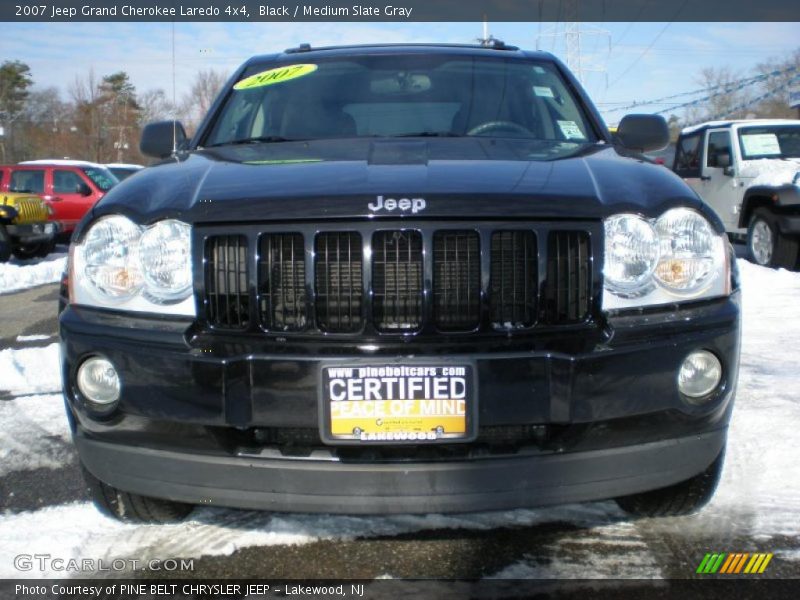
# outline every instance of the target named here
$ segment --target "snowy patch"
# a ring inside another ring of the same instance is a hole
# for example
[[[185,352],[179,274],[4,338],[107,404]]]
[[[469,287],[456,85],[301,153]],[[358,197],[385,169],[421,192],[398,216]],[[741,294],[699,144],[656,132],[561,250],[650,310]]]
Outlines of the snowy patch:
[[[9,392],[13,395],[44,393],[53,393],[61,389],[59,344],[53,343],[44,348],[23,348],[19,349],[9,348],[0,350],[0,392]]]
[[[22,342],[41,341],[49,339],[54,336],[48,335],[19,335],[16,339],[17,342]]]
[[[21,290],[59,281],[66,267],[67,253],[53,253],[42,259],[35,259],[22,261],[15,259],[8,263],[0,263],[0,294]]]
[[[723,479],[714,500],[697,516],[668,519],[651,519],[629,522],[612,501],[532,510],[502,511],[463,515],[405,515],[381,517],[356,517],[321,515],[285,515],[214,508],[197,508],[187,522],[166,526],[138,526],[121,524],[100,515],[89,503],[76,503],[24,513],[0,515],[0,555],[46,553],[58,558],[188,558],[206,555],[229,555],[245,547],[306,544],[321,540],[348,540],[448,528],[486,531],[501,527],[526,527],[549,523],[567,523],[571,526],[534,556],[527,556],[491,575],[496,578],[594,577],[599,578],[662,577],[648,540],[659,539],[659,529],[672,535],[685,531],[688,538],[729,536],[766,542],[775,536],[800,537],[800,466],[796,459],[800,440],[800,405],[797,382],[800,371],[800,352],[796,351],[800,328],[800,273],[770,270],[739,260],[743,284],[743,338],[741,372]],[[23,469],[56,468],[71,460],[68,429],[60,394],[25,396],[0,403],[0,475]],[[0,388],[28,394],[59,388],[57,344],[48,347],[0,351]],[[10,563],[0,561],[0,577],[47,576],[53,573],[19,573]],[[798,551],[790,548],[775,551],[782,559],[798,561]]]
[[[538,557],[525,556],[525,560],[509,565],[488,579],[600,579],[663,578],[658,562],[648,550],[647,545],[641,538],[633,522],[621,522],[607,525],[596,526],[590,531],[579,531],[563,536],[554,543],[543,546]]]
[[[69,462],[74,454],[62,396],[57,394],[39,396],[28,396],[10,401],[0,401],[0,477],[13,472],[43,468],[57,469]],[[0,507],[4,504],[0,494]]]
[[[45,553],[61,558],[91,557],[109,562],[115,558],[135,558],[141,560],[169,557],[186,558],[208,555],[229,555],[240,549],[253,546],[292,545],[306,544],[321,540],[350,540],[367,537],[392,536],[424,530],[449,529],[489,530],[500,527],[525,526],[557,522],[567,522],[588,531],[620,519],[622,515],[613,503],[570,505],[553,509],[504,511],[461,515],[403,515],[384,517],[359,517],[299,514],[295,515],[210,508],[197,508],[186,522],[173,525],[126,525],[101,516],[90,503],[73,503],[32,512],[0,516],[0,550],[7,555]],[[0,561],[0,578],[28,576],[47,577],[55,574],[34,572],[22,574]],[[608,534],[629,535],[632,525],[624,523],[607,527]],[[648,555],[640,546],[626,547],[625,553]]]
[[[741,361],[736,402],[729,434],[725,467],[722,480],[715,497],[701,515],[707,518],[726,519],[735,524],[737,530],[753,536],[772,535],[800,536],[800,464],[797,460],[797,450],[800,445],[800,402],[798,398],[798,374],[800,370],[800,353],[794,351],[800,334],[800,273],[762,268],[739,259],[743,290],[743,337]]]

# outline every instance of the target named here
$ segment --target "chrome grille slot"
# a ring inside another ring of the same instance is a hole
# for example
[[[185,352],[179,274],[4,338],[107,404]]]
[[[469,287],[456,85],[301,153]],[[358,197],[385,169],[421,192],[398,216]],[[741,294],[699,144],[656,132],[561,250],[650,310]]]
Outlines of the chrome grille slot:
[[[327,232],[318,234],[315,241],[315,295],[317,323],[321,330],[329,332],[350,333],[359,331],[363,324],[362,311],[363,291],[362,268],[362,238],[358,232]]]
[[[491,245],[490,308],[490,316],[493,327],[503,329],[514,329],[532,326],[536,322],[538,269],[537,264],[536,238],[532,231],[497,231],[492,234]]]
[[[372,294],[374,323],[377,329],[383,331],[414,331],[422,325],[423,269],[422,235],[419,231],[405,230],[396,231],[379,231],[374,234],[372,240]]]
[[[206,243],[206,274],[204,302],[208,319],[213,326],[240,329],[248,327],[250,320],[250,305],[248,287],[248,273],[247,262],[248,256],[247,237],[238,235],[223,235],[209,238]]]
[[[477,231],[460,231],[442,230],[436,232],[433,239],[434,247],[434,309],[436,326],[443,330],[472,330],[480,324],[480,298],[481,288],[480,243]]]
[[[302,331],[307,325],[307,302],[305,282],[305,255],[303,234],[297,233],[275,233],[261,235],[259,245],[258,272],[258,303],[260,322],[268,329],[278,331]]]
[[[550,324],[562,324],[582,322],[590,316],[591,302],[591,255],[589,235],[583,231],[555,231],[550,233],[548,240],[547,275],[545,298],[545,321]]]

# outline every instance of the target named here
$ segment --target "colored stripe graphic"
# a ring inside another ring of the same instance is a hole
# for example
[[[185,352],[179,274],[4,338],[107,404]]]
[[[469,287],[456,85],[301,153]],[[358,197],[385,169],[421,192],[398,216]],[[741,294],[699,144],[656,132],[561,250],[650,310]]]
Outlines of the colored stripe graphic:
[[[759,574],[764,572],[773,555],[772,553],[706,553],[700,564],[697,568],[696,573],[701,574]]]

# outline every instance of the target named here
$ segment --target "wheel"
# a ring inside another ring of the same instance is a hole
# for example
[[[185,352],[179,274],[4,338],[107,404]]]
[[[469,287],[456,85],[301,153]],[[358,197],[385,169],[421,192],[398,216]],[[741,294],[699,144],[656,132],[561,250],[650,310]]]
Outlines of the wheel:
[[[719,455],[705,471],[687,480],[664,488],[617,498],[616,502],[624,511],[632,515],[642,517],[655,517],[687,515],[695,513],[708,503],[713,496],[721,475],[725,452],[724,447]]]
[[[14,255],[21,260],[25,260],[33,258],[41,258],[45,257],[55,249],[55,241],[51,239],[51,241],[28,245],[23,246],[19,246],[13,250]]]
[[[798,248],[800,248],[800,239],[782,235],[778,229],[775,217],[768,208],[759,208],[754,211],[749,224],[747,238],[748,253],[751,260],[759,265],[780,268],[793,269],[798,258]]]
[[[483,123],[473,128],[465,134],[469,136],[478,136],[494,130],[518,132],[528,136],[532,136],[532,132],[523,126],[519,124],[509,121],[498,120]]]
[[[12,252],[12,244],[11,239],[3,225],[0,225],[0,263],[6,262],[10,259]]]
[[[105,515],[121,521],[135,523],[169,523],[183,520],[193,509],[192,505],[167,500],[148,497],[119,490],[97,479],[81,464],[83,476],[91,495],[94,504],[99,511]]]

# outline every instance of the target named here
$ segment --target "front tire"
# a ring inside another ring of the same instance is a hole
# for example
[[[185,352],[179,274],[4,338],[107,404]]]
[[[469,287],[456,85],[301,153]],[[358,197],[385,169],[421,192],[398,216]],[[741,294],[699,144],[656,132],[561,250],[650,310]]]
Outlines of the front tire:
[[[11,239],[6,230],[4,226],[0,224],[0,263],[8,262],[10,260],[12,252],[12,244]]]
[[[25,246],[20,246],[14,249],[14,255],[21,260],[25,260],[35,258],[44,258],[54,250],[56,245],[54,240]]]
[[[98,510],[105,515],[124,522],[135,523],[161,524],[178,522],[184,519],[193,509],[192,505],[125,492],[111,486],[94,477],[85,467],[81,465],[83,476],[90,492],[93,503]]]
[[[780,233],[774,214],[768,208],[759,208],[754,211],[749,223],[747,239],[748,254],[752,262],[762,266],[791,269],[795,266],[798,256],[798,250],[800,246],[800,240],[795,237],[788,237]]]
[[[667,487],[614,499],[625,512],[638,517],[658,517],[687,515],[696,513],[706,505],[713,496],[720,478],[724,461],[724,447],[712,464],[703,472],[689,479]]]

